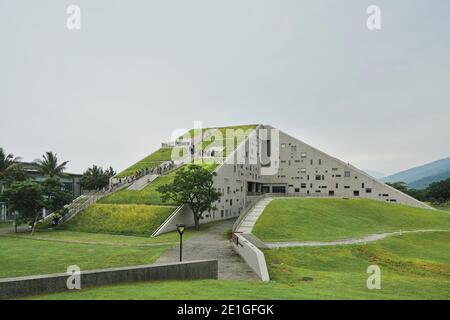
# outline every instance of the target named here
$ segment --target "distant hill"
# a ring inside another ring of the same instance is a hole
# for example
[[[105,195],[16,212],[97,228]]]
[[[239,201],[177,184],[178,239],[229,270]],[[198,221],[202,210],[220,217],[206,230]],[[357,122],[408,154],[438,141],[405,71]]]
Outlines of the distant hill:
[[[386,176],[387,175],[381,172],[376,171],[367,169],[366,169],[362,171],[364,171],[364,172],[377,179],[380,179]]]
[[[411,188],[422,189],[427,187],[430,183],[443,180],[450,178],[450,158],[447,158],[436,161],[421,166],[415,167],[380,179],[385,182],[392,182],[403,181]]]
[[[426,177],[415,181],[408,184],[409,189],[410,188],[417,189],[424,189],[428,187],[431,183],[443,180],[449,179],[450,177],[450,170],[443,173]]]

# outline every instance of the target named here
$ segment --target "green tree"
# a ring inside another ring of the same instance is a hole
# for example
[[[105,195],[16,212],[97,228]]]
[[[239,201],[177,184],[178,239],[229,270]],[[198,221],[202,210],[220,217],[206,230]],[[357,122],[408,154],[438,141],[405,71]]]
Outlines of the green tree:
[[[110,166],[105,172],[108,177],[111,178],[115,176],[116,175],[116,171]]]
[[[432,183],[427,189],[428,198],[432,201],[442,203],[450,200],[450,179],[446,179],[441,181]]]
[[[26,222],[32,224],[31,233],[33,233],[41,211],[45,204],[43,198],[43,188],[38,182],[32,181],[24,181],[20,182],[14,182],[6,189],[2,195],[2,199],[6,200],[8,208],[11,212],[17,212],[15,223],[16,233],[17,231],[17,225],[23,222]]]
[[[69,161],[65,161],[59,164],[56,152],[55,154],[51,152],[46,152],[41,160],[37,160],[36,163],[41,174],[49,176],[49,177],[62,176],[67,165]]]
[[[217,208],[212,204],[218,200],[221,195],[213,186],[213,177],[216,173],[212,173],[198,165],[189,165],[187,168],[177,171],[172,183],[158,187],[157,191],[162,194],[162,199],[164,202],[170,199],[179,204],[183,204],[189,206],[193,214],[196,228],[199,231],[199,221],[202,217],[203,213],[207,211],[209,212]]]
[[[73,199],[73,194],[65,189],[63,185],[58,177],[52,177],[54,178],[49,178],[45,180],[41,183],[43,192],[44,205],[47,211],[51,213],[62,209],[66,204],[70,203]]]
[[[108,186],[109,184],[109,179],[116,174],[112,167],[110,167],[105,171],[102,169],[104,168],[94,165],[92,167],[87,169],[84,173],[80,180],[80,184],[83,189],[90,190],[98,190]]]
[[[405,182],[401,181],[397,181],[399,182],[387,183],[386,184],[404,193],[408,193],[408,188]]]

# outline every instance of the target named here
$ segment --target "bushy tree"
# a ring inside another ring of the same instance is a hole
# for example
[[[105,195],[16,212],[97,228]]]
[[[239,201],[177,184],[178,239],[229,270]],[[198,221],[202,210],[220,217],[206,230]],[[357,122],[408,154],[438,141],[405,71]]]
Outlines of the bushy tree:
[[[450,201],[450,179],[448,179],[441,181],[432,183],[427,189],[427,193],[430,200],[432,201],[439,202],[443,202]]]
[[[108,186],[109,184],[109,179],[116,174],[113,168],[109,167],[105,172],[103,169],[104,168],[94,165],[92,167],[87,169],[84,173],[80,180],[80,184],[83,189],[90,190],[98,190]]]
[[[6,200],[8,208],[11,212],[17,212],[15,224],[17,233],[17,225],[23,222],[26,222],[32,224],[32,234],[34,233],[34,229],[42,209],[45,205],[43,197],[43,188],[38,182],[32,181],[24,181],[20,182],[14,182],[5,190],[1,196],[3,200]]]
[[[386,184],[404,193],[408,193],[408,188],[405,182],[401,181],[397,181],[399,182],[387,183]]]
[[[196,228],[199,231],[199,220],[201,219],[204,212],[209,212],[216,209],[213,203],[218,200],[221,195],[213,186],[213,177],[216,173],[212,173],[198,165],[189,165],[186,169],[182,169],[177,171],[172,183],[161,186],[156,190],[162,194],[162,199],[164,202],[170,199],[179,204],[183,204],[189,206],[193,214]]]
[[[421,201],[427,201],[441,203],[450,201],[450,179],[446,179],[448,180],[444,180],[430,184],[426,189],[409,189],[406,184],[407,183],[402,182],[388,183],[387,184],[402,192],[407,194]]]

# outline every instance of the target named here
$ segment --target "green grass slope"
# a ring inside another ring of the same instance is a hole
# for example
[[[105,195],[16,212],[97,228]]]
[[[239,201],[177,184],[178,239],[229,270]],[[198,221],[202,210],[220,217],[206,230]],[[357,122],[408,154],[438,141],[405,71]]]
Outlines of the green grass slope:
[[[52,241],[45,241],[3,236],[0,239],[0,278],[66,272],[68,266],[73,265],[77,265],[83,270],[136,265],[153,263],[163,252],[173,246],[173,244],[165,244],[149,247],[126,246],[116,245],[107,245],[72,243],[68,243]]]
[[[100,200],[99,203],[106,204],[136,204],[159,205],[176,205],[171,201],[163,202],[161,199],[161,194],[156,190],[159,186],[168,184],[172,182],[175,176],[177,171],[185,169],[185,165],[172,171],[166,175],[162,175],[153,181],[142,190],[133,190],[123,189],[112,194]],[[205,163],[200,166],[210,171],[214,171],[218,164],[213,163],[209,164]]]
[[[148,185],[142,190],[133,190],[123,189],[113,193],[106,197],[99,200],[99,203],[104,204],[136,204],[159,205],[174,204],[170,201],[164,203],[161,199],[161,195],[156,189],[162,185],[168,184],[172,182],[176,174],[176,170],[166,175],[161,176],[157,178]]]
[[[158,150],[141,160],[131,166],[118,174],[116,177],[120,178],[132,175],[136,173],[136,171],[147,168],[151,169],[158,166],[165,161],[170,161],[172,153],[173,148],[160,148]]]
[[[86,289],[80,291],[32,297],[36,299],[185,299],[216,299],[220,300],[237,299],[450,299],[450,232],[443,233],[411,234],[392,237],[385,240],[365,245],[359,245],[313,248],[290,248],[265,251],[271,279],[268,284],[257,281],[234,281],[218,280],[147,282],[126,284]],[[365,286],[368,276],[366,272],[368,265],[378,264],[382,274],[380,290],[370,290]],[[302,277],[312,277],[313,281],[304,281]]]
[[[137,234],[148,235],[154,232],[168,217],[176,208],[172,206],[161,206],[132,204],[95,204],[81,212],[64,225],[64,228],[76,231],[104,233],[121,234]]]
[[[450,216],[447,212],[416,208],[397,204],[393,204],[367,199],[352,199],[348,200],[340,199],[299,199],[274,199],[266,208],[253,229],[253,233],[263,241],[306,241],[310,240],[325,241],[362,236],[373,233],[388,232],[403,230],[432,229],[450,229]]]
[[[79,213],[71,220],[63,226],[64,228],[77,231],[118,234],[148,235],[154,232],[169,216],[176,209],[177,205],[172,201],[162,202],[161,195],[157,190],[158,187],[172,182],[178,170],[182,170],[186,165],[179,168],[159,177],[153,181],[142,190],[134,190],[122,189],[100,200],[95,204],[87,209]],[[207,164],[205,163],[200,165],[209,171],[214,171],[217,166],[215,163]]]

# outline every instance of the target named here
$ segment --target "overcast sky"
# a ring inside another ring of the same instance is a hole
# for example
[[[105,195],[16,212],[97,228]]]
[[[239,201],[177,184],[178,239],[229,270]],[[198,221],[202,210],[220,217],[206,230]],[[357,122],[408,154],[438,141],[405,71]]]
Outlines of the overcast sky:
[[[192,127],[195,120],[203,121],[204,126],[214,126],[253,123],[271,124],[328,153],[363,169],[377,170],[388,174],[450,155],[450,0],[395,1],[365,0],[328,1],[270,0],[142,0],[112,1],[94,0],[48,1],[0,0],[0,146],[26,160],[38,159],[45,151],[56,151],[62,160],[70,160],[69,171],[78,172],[93,164],[123,169],[158,148],[161,141],[167,141],[174,129]],[[382,31],[369,31],[366,26],[366,9],[371,3],[381,7]],[[81,30],[68,30],[66,9],[71,3],[81,7]]]

